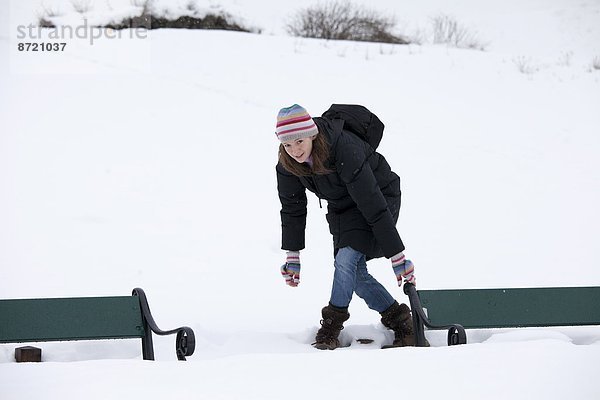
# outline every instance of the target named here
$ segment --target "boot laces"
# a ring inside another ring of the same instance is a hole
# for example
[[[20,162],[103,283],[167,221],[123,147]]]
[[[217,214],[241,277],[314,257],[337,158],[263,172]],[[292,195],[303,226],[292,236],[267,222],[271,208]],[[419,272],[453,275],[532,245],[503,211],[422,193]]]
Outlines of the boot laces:
[[[320,322],[321,327],[317,333],[316,338],[316,342],[322,342],[326,340],[334,340],[338,339],[339,333],[344,329],[343,325],[338,327],[333,327],[331,318],[327,320],[321,319]]]

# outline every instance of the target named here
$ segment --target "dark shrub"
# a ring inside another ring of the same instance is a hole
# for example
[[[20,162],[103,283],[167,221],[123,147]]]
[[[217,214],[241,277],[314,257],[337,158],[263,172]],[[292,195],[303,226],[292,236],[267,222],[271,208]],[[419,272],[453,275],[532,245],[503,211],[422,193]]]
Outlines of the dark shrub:
[[[377,12],[354,5],[347,1],[336,1],[325,4],[309,7],[298,12],[287,26],[288,32],[295,36],[336,40],[345,40],[379,42],[402,44],[409,44],[408,40],[391,32],[396,24],[395,20],[391,17],[384,16]]]

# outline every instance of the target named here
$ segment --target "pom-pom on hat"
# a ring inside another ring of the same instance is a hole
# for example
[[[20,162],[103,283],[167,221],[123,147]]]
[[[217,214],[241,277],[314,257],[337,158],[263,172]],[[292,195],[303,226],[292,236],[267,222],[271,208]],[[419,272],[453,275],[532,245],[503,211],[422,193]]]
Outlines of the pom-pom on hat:
[[[317,134],[318,130],[316,125],[306,110],[297,104],[295,104],[289,107],[283,108],[279,111],[277,118],[276,131],[275,133],[278,139],[282,142],[313,136]]]

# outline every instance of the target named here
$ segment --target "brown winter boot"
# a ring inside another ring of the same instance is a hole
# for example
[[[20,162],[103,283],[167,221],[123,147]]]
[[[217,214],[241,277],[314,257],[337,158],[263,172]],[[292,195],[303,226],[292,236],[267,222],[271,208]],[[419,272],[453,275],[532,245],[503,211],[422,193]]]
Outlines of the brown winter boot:
[[[322,309],[322,314],[321,327],[316,335],[314,347],[321,350],[333,350],[340,346],[338,336],[343,328],[343,324],[350,316],[346,308],[340,308],[333,306],[330,304]]]
[[[395,334],[395,338],[392,345],[387,347],[394,347],[415,346],[415,336],[413,328],[413,323],[409,307],[405,304],[398,304],[398,302],[394,302],[388,309],[381,313],[382,318],[381,319],[382,324],[389,329],[393,330]]]

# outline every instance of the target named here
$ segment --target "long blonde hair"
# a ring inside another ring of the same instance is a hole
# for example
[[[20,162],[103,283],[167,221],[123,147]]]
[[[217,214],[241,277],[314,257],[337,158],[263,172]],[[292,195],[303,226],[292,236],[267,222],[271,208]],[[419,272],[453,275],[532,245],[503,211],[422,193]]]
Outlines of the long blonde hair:
[[[278,158],[285,170],[296,176],[324,175],[333,172],[327,166],[327,161],[329,158],[330,147],[326,139],[322,133],[318,133],[313,141],[311,154],[313,163],[312,168],[306,163],[300,163],[296,161],[287,153],[282,144],[280,144],[278,152]]]

